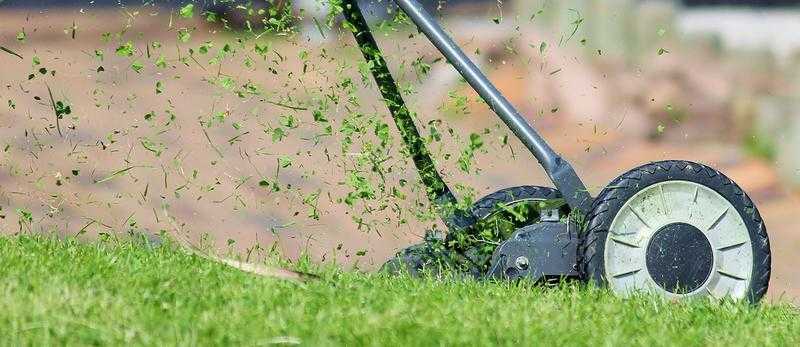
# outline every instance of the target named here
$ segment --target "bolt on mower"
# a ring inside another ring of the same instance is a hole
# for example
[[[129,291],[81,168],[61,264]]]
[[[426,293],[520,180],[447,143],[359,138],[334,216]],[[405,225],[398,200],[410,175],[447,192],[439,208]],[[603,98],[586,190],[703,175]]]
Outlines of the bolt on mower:
[[[616,178],[595,197],[591,196],[570,163],[556,152],[467,56],[417,0],[393,0],[398,6],[519,139],[537,160],[555,187],[522,186],[503,189],[483,197],[468,208],[457,208],[457,199],[440,175],[370,29],[357,0],[343,0],[343,11],[386,104],[431,200],[448,230],[446,236],[428,234],[424,243],[404,249],[384,265],[384,271],[418,274],[448,267],[476,277],[504,280],[527,279],[544,282],[572,279],[596,283],[623,297],[639,292],[646,292],[677,300],[700,297],[729,298],[758,302],[766,293],[770,276],[770,248],[765,225],[754,203],[738,185],[717,170],[701,164],[679,160],[653,162],[633,169]]]

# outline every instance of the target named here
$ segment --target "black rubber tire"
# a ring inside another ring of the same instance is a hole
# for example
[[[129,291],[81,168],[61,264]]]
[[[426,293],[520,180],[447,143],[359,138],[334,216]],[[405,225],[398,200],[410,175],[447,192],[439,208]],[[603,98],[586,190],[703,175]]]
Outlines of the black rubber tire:
[[[651,185],[666,181],[683,180],[701,184],[717,192],[731,203],[745,222],[751,241],[754,261],[750,286],[747,290],[746,299],[753,304],[761,300],[767,291],[771,272],[771,256],[768,235],[763,221],[755,205],[745,192],[733,181],[718,171],[705,165],[691,162],[670,160],[651,163],[633,169],[614,180],[596,198],[586,219],[587,223],[579,250],[579,267],[582,276],[600,286],[606,286],[604,253],[608,230],[616,215],[623,206],[634,194]]]
[[[517,186],[503,189],[490,194],[476,201],[471,208],[472,214],[479,220],[489,217],[496,209],[499,204],[512,204],[519,201],[526,200],[542,200],[559,199],[563,196],[556,189],[547,187],[535,186]]]
[[[417,276],[426,268],[433,264],[442,265],[441,258],[452,255],[449,250],[443,249],[445,243],[428,241],[410,246],[402,250],[384,264],[381,271],[390,273],[407,272],[413,276]],[[561,193],[552,188],[536,186],[518,186],[502,189],[492,193],[476,201],[470,209],[476,223],[492,215],[499,204],[512,204],[516,202],[527,200],[548,200],[561,198]],[[483,275],[474,269],[469,272],[474,278]]]

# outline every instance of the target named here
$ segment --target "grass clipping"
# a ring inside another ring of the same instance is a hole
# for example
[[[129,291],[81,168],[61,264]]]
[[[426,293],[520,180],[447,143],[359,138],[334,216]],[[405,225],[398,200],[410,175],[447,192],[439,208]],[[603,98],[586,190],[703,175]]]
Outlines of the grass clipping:
[[[190,254],[246,272],[260,276],[298,282],[305,282],[319,277],[309,273],[301,272],[279,267],[242,261],[214,254],[212,249],[206,250],[193,244],[182,227],[169,213],[166,208],[163,208],[163,213],[171,227],[172,231],[173,237],[180,246],[182,250]]]

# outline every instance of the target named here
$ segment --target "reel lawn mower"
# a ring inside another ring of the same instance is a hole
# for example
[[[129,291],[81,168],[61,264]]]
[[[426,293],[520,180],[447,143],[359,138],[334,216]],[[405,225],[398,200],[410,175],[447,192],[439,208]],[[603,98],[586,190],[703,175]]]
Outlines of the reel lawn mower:
[[[386,272],[406,271],[413,275],[445,268],[456,269],[475,277],[507,280],[522,279],[544,282],[572,279],[591,281],[621,296],[647,292],[677,300],[701,297],[744,299],[756,304],[767,292],[771,265],[768,235],[763,221],[754,203],[737,184],[713,168],[688,161],[660,161],[637,167],[613,180],[597,197],[592,197],[568,161],[555,152],[524,117],[519,113],[416,0],[393,0],[537,159],[556,188],[525,186],[503,189],[480,199],[468,209],[457,208],[457,200],[439,173],[404,101],[356,0],[343,0],[344,13],[364,57],[370,64],[373,76],[396,124],[407,151],[418,170],[429,197],[449,230],[445,237],[428,234],[424,243],[406,248],[383,266]]]

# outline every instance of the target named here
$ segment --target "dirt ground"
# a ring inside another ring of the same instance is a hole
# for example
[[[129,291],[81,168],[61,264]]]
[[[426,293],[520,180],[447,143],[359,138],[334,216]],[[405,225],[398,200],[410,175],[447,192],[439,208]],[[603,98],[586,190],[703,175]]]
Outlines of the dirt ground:
[[[248,46],[236,47],[234,36],[193,21],[180,20],[155,10],[81,11],[76,9],[57,12],[0,12],[0,44],[24,58],[0,51],[0,147],[0,228],[5,232],[49,230],[88,237],[141,230],[156,234],[161,230],[212,235],[217,244],[244,251],[255,244],[277,248],[293,258],[306,251],[318,260],[333,260],[368,270],[375,269],[398,248],[416,242],[435,221],[418,221],[412,214],[402,214],[403,224],[391,207],[367,217],[379,222],[369,229],[352,217],[364,212],[337,202],[345,193],[348,153],[339,153],[338,136],[308,142],[314,133],[311,108],[291,105],[310,105],[333,86],[341,63],[358,64],[358,56],[352,48],[341,48],[349,39],[313,41],[301,39],[265,38],[278,53],[261,58]],[[491,77],[532,120],[552,144],[570,160],[595,193],[623,171],[646,162],[664,159],[687,159],[715,166],[739,183],[757,203],[770,233],[774,265],[769,297],[793,300],[800,295],[800,273],[792,264],[800,259],[800,221],[794,219],[800,196],[781,184],[771,163],[745,154],[739,144],[716,132],[715,119],[685,127],[668,123],[666,140],[653,141],[650,133],[660,124],[646,117],[647,110],[616,95],[627,77],[641,95],[649,96],[648,85],[635,77],[657,67],[646,66],[631,70],[590,64],[568,51],[555,49],[547,59],[483,60]],[[437,154],[460,151],[467,134],[491,129],[490,142],[476,158],[480,173],[467,175],[459,170],[453,158],[440,161],[446,181],[474,187],[480,196],[504,187],[525,184],[549,185],[536,164],[515,139],[510,140],[514,155],[496,139],[507,133],[481,104],[469,101],[459,114],[447,116],[448,89],[466,90],[443,63],[437,63],[429,80],[417,81],[411,72],[400,79],[421,91],[408,100],[422,124],[441,118],[453,129],[453,142],[433,148]],[[435,58],[430,47],[419,39],[382,41],[393,57],[402,57],[406,67],[395,61],[392,68],[409,70],[411,55]],[[230,77],[238,87],[249,81],[262,87],[263,95],[240,97],[219,87],[220,77]],[[287,114],[296,117],[303,124],[282,142],[273,142],[270,132]],[[259,183],[261,177],[274,177],[300,187],[297,193],[269,193]],[[385,112],[374,89],[360,88],[362,112],[379,114]],[[238,55],[217,64],[208,64],[225,42],[231,42]],[[72,110],[56,124],[48,87],[55,101],[67,101]],[[310,207],[303,200],[318,191],[319,220],[305,217]],[[409,198],[398,202],[397,210],[411,210],[422,195],[411,190]],[[482,43],[472,34],[456,30],[469,52]],[[416,172],[407,169],[391,172],[388,179],[416,181]],[[120,57],[114,51],[130,40],[137,49],[131,57]],[[214,42],[207,55],[187,55],[188,48],[198,49],[206,40]],[[186,44],[175,40],[181,28],[197,27]],[[326,116],[334,122],[348,111],[339,104]],[[278,170],[279,158],[291,156],[293,165]],[[305,66],[298,57],[300,51],[309,51],[310,62]],[[31,211],[31,226],[16,210]],[[220,126],[204,126],[221,113]],[[163,54],[167,67],[156,67],[155,62]],[[493,48],[499,41],[490,40],[486,47]],[[139,72],[133,71],[137,61],[143,65]],[[24,29],[24,42],[15,38]],[[103,49],[102,61],[94,51]],[[243,64],[249,56],[254,67]],[[355,82],[361,77],[350,71]]]

